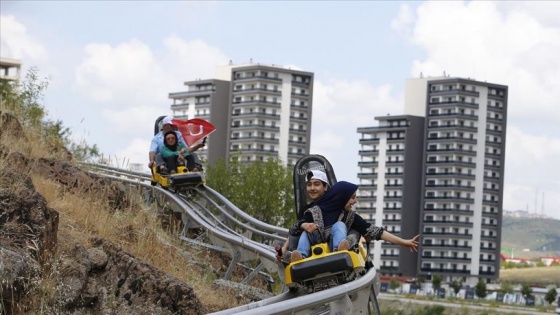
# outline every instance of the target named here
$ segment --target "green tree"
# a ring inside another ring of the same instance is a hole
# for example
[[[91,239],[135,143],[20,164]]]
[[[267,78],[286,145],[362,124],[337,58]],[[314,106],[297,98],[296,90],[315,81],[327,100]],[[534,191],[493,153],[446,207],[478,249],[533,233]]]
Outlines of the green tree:
[[[207,184],[228,199],[239,208],[257,219],[270,224],[287,227],[294,222],[293,209],[293,194],[292,171],[284,166],[279,159],[272,157],[265,161],[259,161],[248,164],[241,163],[237,154],[230,158],[229,164],[219,160],[207,168]]]
[[[453,280],[449,285],[453,290],[455,294],[456,297],[457,295],[461,289],[462,285],[462,282],[458,280]]]
[[[32,66],[26,75],[25,80],[16,82],[7,80],[0,80],[0,93],[2,100],[2,107],[9,112],[16,116],[24,128],[29,128],[40,129],[42,121],[46,114],[45,110],[41,103],[44,93],[48,86],[47,78],[43,81],[39,81],[38,69]]]
[[[389,287],[391,290],[395,290],[401,286],[401,282],[398,280],[393,278],[390,280]]]
[[[527,284],[523,284],[522,287],[521,292],[523,297],[527,298],[527,297],[531,296],[533,292],[531,287]]]
[[[441,288],[442,276],[438,274],[434,274],[432,278],[432,286],[435,291],[439,290]]]
[[[544,298],[549,304],[551,304],[555,301],[558,294],[556,288],[550,288],[552,289],[548,290]]]
[[[511,283],[507,282],[502,282],[500,287],[499,292],[506,294],[513,294],[514,292],[513,286]]]
[[[480,279],[477,283],[475,287],[475,293],[477,297],[482,298],[486,297],[487,295],[487,291],[486,282],[482,279]]]

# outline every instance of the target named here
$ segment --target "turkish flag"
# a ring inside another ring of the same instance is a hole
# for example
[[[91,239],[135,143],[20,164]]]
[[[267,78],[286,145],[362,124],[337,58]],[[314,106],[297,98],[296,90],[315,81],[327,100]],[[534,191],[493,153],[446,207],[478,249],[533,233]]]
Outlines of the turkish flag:
[[[181,133],[185,141],[189,147],[195,144],[211,133],[216,129],[211,123],[203,119],[197,118],[193,118],[195,119],[185,120],[173,119],[172,122],[178,129]]]

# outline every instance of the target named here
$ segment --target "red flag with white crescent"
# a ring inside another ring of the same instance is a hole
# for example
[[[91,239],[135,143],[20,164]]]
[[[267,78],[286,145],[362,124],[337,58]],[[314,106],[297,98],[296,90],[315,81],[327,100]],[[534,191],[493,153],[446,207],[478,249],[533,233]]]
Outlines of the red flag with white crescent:
[[[197,118],[193,118],[195,119],[185,120],[173,119],[172,122],[178,129],[181,133],[185,141],[189,147],[192,146],[217,129],[209,122],[203,119]]]

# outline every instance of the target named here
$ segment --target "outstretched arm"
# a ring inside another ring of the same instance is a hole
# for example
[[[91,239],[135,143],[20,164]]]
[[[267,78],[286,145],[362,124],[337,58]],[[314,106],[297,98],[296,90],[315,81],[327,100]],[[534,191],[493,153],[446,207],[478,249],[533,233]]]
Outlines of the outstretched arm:
[[[411,252],[417,252],[418,250],[418,243],[419,235],[417,235],[411,239],[403,239],[395,235],[394,235],[387,231],[383,231],[382,236],[381,234],[381,239],[391,243],[394,244],[403,246],[409,248]]]

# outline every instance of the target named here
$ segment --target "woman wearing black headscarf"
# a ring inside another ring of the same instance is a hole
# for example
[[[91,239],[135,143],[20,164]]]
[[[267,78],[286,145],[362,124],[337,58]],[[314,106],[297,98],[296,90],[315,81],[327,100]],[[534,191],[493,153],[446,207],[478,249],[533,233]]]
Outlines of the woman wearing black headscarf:
[[[171,174],[176,173],[178,164],[180,162],[184,163],[185,160],[190,154],[185,146],[177,141],[177,133],[173,129],[164,133],[164,147],[161,148],[161,155],[165,161],[168,169],[173,173]],[[194,165],[194,159],[193,162]]]
[[[308,237],[302,236],[299,241],[297,250],[292,253],[291,260],[293,262],[304,258],[309,257],[311,245],[323,242],[328,242],[330,247],[333,251],[349,249],[351,244],[347,239],[346,231],[351,228],[359,232],[363,236],[370,239],[379,240],[381,239],[395,244],[407,247],[412,251],[417,251],[419,234],[411,239],[405,240],[386,231],[381,227],[377,227],[366,221],[351,209],[356,202],[356,193],[358,186],[349,182],[341,181],[334,185],[326,192],[322,198],[317,201],[313,207],[305,211],[302,220],[298,221],[299,228],[305,230]]]

